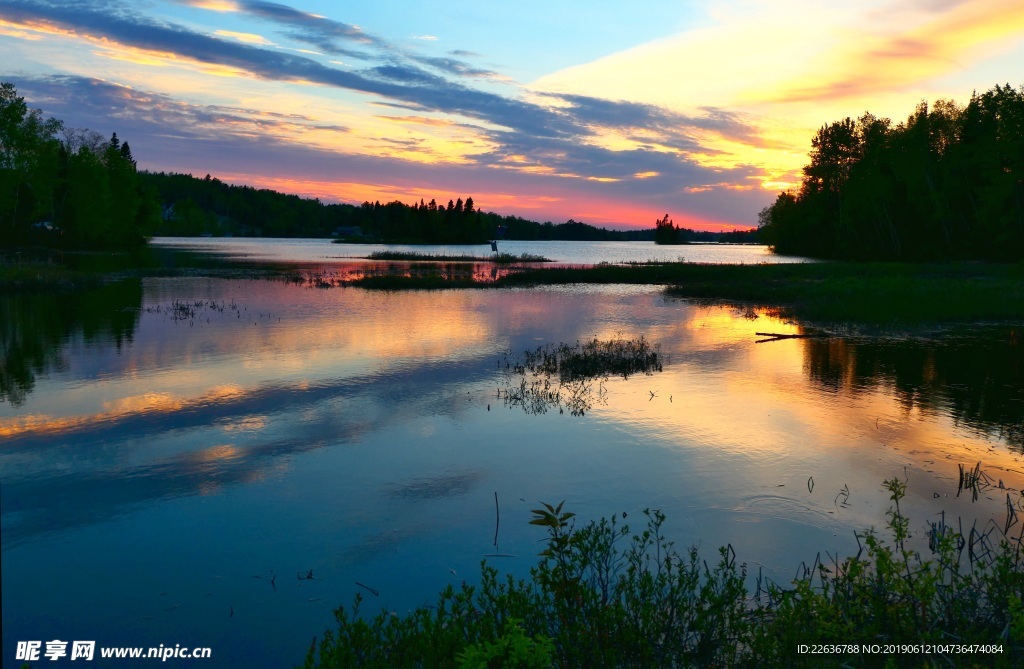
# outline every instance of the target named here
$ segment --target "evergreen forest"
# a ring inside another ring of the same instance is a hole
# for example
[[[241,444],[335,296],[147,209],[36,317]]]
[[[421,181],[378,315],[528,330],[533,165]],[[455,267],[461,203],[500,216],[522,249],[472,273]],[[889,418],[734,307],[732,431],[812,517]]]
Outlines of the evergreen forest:
[[[145,243],[144,230],[159,220],[160,204],[156,193],[145,189],[139,178],[131,147],[114,133],[108,140],[94,131],[68,128],[58,119],[44,118],[40,110],[29,108],[12,83],[2,83],[0,87],[0,246],[16,246],[34,243],[84,249],[131,248]]]
[[[866,113],[856,120],[847,118],[822,127],[813,138],[810,161],[803,169],[802,183],[796,192],[784,192],[758,215],[764,240],[779,253],[828,258],[918,261],[961,260],[1013,261],[1024,259],[1024,85],[1018,90],[1007,84],[973,96],[965,106],[944,99],[929,105],[922,101],[905,122],[898,123]]]

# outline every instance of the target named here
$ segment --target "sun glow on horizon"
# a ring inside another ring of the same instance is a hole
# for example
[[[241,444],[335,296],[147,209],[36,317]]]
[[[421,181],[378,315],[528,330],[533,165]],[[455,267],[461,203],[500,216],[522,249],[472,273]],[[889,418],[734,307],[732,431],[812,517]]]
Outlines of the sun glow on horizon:
[[[1024,54],[1024,6],[1016,0],[920,1],[868,0],[858,5],[832,6],[806,0],[722,0],[688,9],[686,20],[602,50],[592,47],[579,60],[556,58],[558,69],[515,80],[516,63],[485,55],[473,33],[454,34],[428,15],[400,28],[360,3],[342,8],[314,0],[274,5],[223,0],[172,0],[131,13],[104,15],[85,5],[59,12],[41,0],[25,0],[13,10],[0,5],[0,46],[25,61],[28,78],[110,82],[136,92],[105,108],[100,100],[92,114],[106,113],[104,133],[129,125],[140,160],[157,169],[186,162],[200,173],[245,174],[247,180],[282,184],[300,193],[353,201],[408,197],[428,190],[451,192],[467,189],[463,175],[472,170],[471,188],[542,219],[577,219],[603,224],[645,226],[666,211],[700,229],[748,229],[776,191],[798,186],[814,132],[824,124],[870,111],[899,123],[922,101],[949,97],[963,104],[970,93],[1006,80],[1006,70]],[[313,165],[337,166],[336,183],[312,173],[281,175],[282,165],[300,166],[311,155]],[[273,146],[265,155],[248,146],[231,164],[231,153],[207,156],[206,140],[212,148],[240,141]],[[145,155],[149,138],[193,137],[187,154],[163,141],[159,154]],[[63,109],[72,128],[84,124],[74,118],[78,106],[70,98]],[[360,172],[369,160],[389,163],[371,177]],[[503,38],[483,23],[478,27],[497,48]],[[579,18],[579,31],[601,30],[590,16]],[[89,96],[91,88],[80,85],[76,95]],[[514,11],[502,21],[518,26]],[[61,102],[51,85],[47,100]],[[352,168],[334,157],[352,156]]]

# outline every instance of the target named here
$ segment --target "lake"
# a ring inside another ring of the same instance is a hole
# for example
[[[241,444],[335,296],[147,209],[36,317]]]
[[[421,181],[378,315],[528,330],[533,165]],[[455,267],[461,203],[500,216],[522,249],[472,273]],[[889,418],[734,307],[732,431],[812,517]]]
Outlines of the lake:
[[[315,289],[281,281],[195,277],[132,279],[80,294],[1,297],[3,360],[0,412],[4,660],[11,662],[17,640],[96,640],[99,646],[209,646],[213,659],[167,666],[292,666],[332,621],[331,609],[362,592],[370,610],[405,611],[430,601],[444,584],[476,580],[484,555],[500,568],[522,576],[536,560],[544,531],[527,524],[532,508],[561,501],[583,521],[626,511],[635,528],[647,507],[667,513],[666,533],[682,548],[695,544],[709,561],[728,543],[751,569],[785,585],[815,555],[856,553],[855,531],[884,525],[889,502],[881,481],[905,476],[909,494],[902,507],[918,540],[938,518],[980,528],[1007,523],[1007,503],[1019,510],[1024,473],[1024,378],[1020,324],[955,326],[887,335],[844,335],[764,341],[758,332],[798,334],[804,327],[746,308],[705,306],[667,296],[660,287],[576,286],[529,289],[378,292],[355,288]],[[514,368],[541,346],[641,338],[657,349],[662,369],[570,385],[557,401],[523,402],[509,394],[524,381]],[[253,253],[279,262],[318,263],[317,253],[348,252],[346,246],[287,241],[294,254],[264,240],[191,240],[235,256]],[[985,477],[978,496],[958,491],[959,469],[980,464]],[[538,252],[568,263],[586,262],[590,249],[559,253],[560,244]],[[705,247],[757,257],[760,247]],[[495,493],[502,517],[496,542]]]
[[[601,262],[618,263],[649,261],[742,264],[800,262],[812,262],[807,258],[771,254],[766,246],[713,244],[657,245],[653,242],[500,241],[498,245],[499,252],[519,256],[525,253],[543,256],[560,265],[593,265]],[[184,249],[218,256],[235,261],[261,261],[299,263],[306,265],[337,264],[363,258],[376,251],[389,251],[439,255],[472,255],[484,257],[492,255],[490,245],[417,245],[337,244],[325,239],[289,239],[269,240],[258,238],[165,238],[153,239],[153,245],[159,248]]]

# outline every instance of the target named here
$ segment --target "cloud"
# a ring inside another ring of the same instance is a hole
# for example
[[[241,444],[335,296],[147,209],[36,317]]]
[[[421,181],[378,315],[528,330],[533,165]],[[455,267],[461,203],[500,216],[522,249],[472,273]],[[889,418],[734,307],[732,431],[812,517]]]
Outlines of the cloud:
[[[83,125],[106,132],[116,131],[124,138],[155,135],[197,142],[217,141],[223,144],[242,137],[248,143],[255,134],[264,145],[276,143],[287,146],[290,139],[318,131],[329,133],[347,133],[351,130],[344,126],[321,122],[308,116],[226,106],[189,104],[161,94],[90,78],[70,76],[27,77],[18,81],[19,92],[36,105],[45,104],[47,113],[62,119],[73,118],[75,125]]]
[[[114,123],[119,135],[153,137],[150,155],[160,155],[167,168],[241,174],[289,174],[297,183],[326,173],[354,183],[394,183],[398,171],[410,176],[401,180],[404,185],[477,184],[476,193],[532,192],[522,201],[563,198],[568,190],[594,203],[610,197],[644,200],[639,206],[672,212],[693,202],[694,211],[711,219],[715,206],[756,212],[749,198],[736,196],[737,185],[745,187],[763,172],[751,163],[711,164],[708,159],[726,152],[707,145],[709,133],[748,143],[767,142],[747,116],[721,107],[702,106],[687,114],[652,104],[573,93],[549,93],[530,100],[472,87],[446,77],[494,77],[498,74],[455,59],[404,54],[356,27],[269,2],[236,2],[237,9],[322,38],[376,49],[379,63],[357,71],[327,65],[314,58],[285,52],[255,39],[237,39],[254,33],[204,34],[184,26],[147,18],[114,1],[100,12],[93,4],[11,0],[0,6],[0,17],[12,23],[101,45],[108,49],[123,48],[175,63],[194,63],[206,70],[217,68],[256,80],[316,85],[373,95],[364,104],[415,111],[415,117],[386,117],[379,120],[401,122],[409,130],[382,138],[380,128],[362,132],[363,144],[325,146],[324,138],[349,131],[348,125],[306,117],[269,114],[236,106],[194,104],[169,96],[82,77],[38,78],[26,83],[37,99],[66,100],[46,110],[104,129]],[[450,164],[410,168],[408,158]],[[146,164],[144,147],[137,148],[141,163]],[[379,158],[356,154],[377,151]],[[423,140],[426,132],[444,133]]]
[[[185,5],[217,12],[233,12],[238,11],[238,4],[231,0],[175,0],[178,2]]]
[[[752,169],[727,171],[708,169],[674,155],[652,151],[617,152],[569,141],[546,142],[510,132],[499,150],[479,154],[471,165],[416,165],[395,156],[353,155],[292,141],[323,125],[305,116],[223,106],[188,104],[163,95],[86,78],[68,76],[28,78],[17,81],[20,93],[34,105],[45,103],[45,113],[99,129],[105,135],[114,131],[131,144],[141,167],[201,174],[234,175],[237,182],[281,188],[318,197],[359,202],[375,191],[380,199],[408,199],[410,195],[432,191],[438,198],[469,194],[488,207],[501,206],[504,213],[565,220],[570,217],[603,224],[629,221],[638,211],[652,210],[640,220],[652,219],[664,211],[678,212],[683,204],[699,219],[727,221],[734,215],[741,221],[760,206],[752,198],[714,186],[750,176]],[[530,165],[550,167],[550,172],[568,175],[553,182],[542,173],[522,170],[506,159],[516,150],[530,155]],[[404,150],[415,148],[416,139],[387,136],[378,138]],[[713,192],[686,192],[686,184],[712,187]],[[287,184],[260,175],[288,174]],[[618,180],[614,182],[589,182],[588,177]],[[636,203],[628,207],[610,197]],[[329,173],[332,183],[318,183]],[[593,208],[579,206],[581,197]],[[326,128],[343,133],[346,128]]]
[[[337,39],[355,42],[362,44],[383,44],[382,40],[365,32],[357,26],[329,19],[325,17],[301,11],[283,4],[258,1],[242,1],[237,3],[239,11],[261,18],[302,29],[296,35],[318,45]]]
[[[264,37],[256,34],[223,30],[217,30],[213,33],[219,36],[232,38],[244,43],[251,44],[255,44],[267,46],[271,46],[274,44]]]
[[[419,56],[412,56],[413,59],[419,62],[430,66],[447,73],[460,76],[488,78],[502,80],[508,80],[508,77],[500,74],[495,71],[476,67],[469,64],[464,61],[451,58]]]
[[[781,83],[779,93],[765,97],[774,102],[813,102],[825,100],[848,99],[901,89],[962,69],[965,63],[980,59],[1002,44],[1024,42],[1024,5],[1017,0],[973,0],[964,2],[927,3],[932,13],[916,25],[887,35],[861,29],[849,31],[845,39],[822,64],[833,72],[831,77],[806,77]]]
[[[466,87],[409,66],[395,64],[373,67],[364,74],[328,67],[309,57],[288,54],[248,44],[228,42],[178,26],[150,21],[126,11],[98,12],[78,4],[68,6],[22,0],[14,0],[0,6],[0,17],[12,22],[36,26],[80,37],[107,40],[146,51],[175,54],[179,58],[206,64],[238,69],[258,78],[288,82],[311,82],[349,90],[373,94],[440,112],[459,114],[543,137],[569,136],[575,132],[574,125],[560,115],[533,104]],[[271,3],[246,3],[266,5]]]
[[[371,67],[367,72],[380,78],[398,82],[415,84],[420,86],[433,85],[448,86],[448,81],[438,76],[429,73],[414,66],[394,64]]]

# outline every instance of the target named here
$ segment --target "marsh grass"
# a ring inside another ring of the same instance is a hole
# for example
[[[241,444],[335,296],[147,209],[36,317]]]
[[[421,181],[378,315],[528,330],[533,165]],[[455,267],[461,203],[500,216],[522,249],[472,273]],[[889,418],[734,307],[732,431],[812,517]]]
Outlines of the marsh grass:
[[[188,322],[191,326],[196,322],[209,322],[210,315],[217,314],[234,313],[239,320],[247,309],[233,300],[229,301],[202,300],[183,300],[175,299],[168,304],[157,304],[144,307],[143,312],[154,314],[162,314],[173,322]],[[259,318],[263,318],[264,314],[260,313]],[[268,311],[265,317],[271,316]]]
[[[745,265],[709,265],[676,262],[670,263],[568,267],[517,268],[488,282],[462,278],[453,281],[448,287],[523,287],[571,284],[631,284],[664,285],[668,296],[712,302],[772,308],[780,315],[820,322],[851,322],[881,324],[933,323],[957,321],[1024,320],[1024,264],[1004,265],[973,263],[921,264],[879,263],[821,263]],[[398,276],[379,285],[354,281],[353,285],[406,289],[443,287],[437,281]]]
[[[329,272],[310,273],[294,281],[321,288],[353,286],[387,290],[523,287],[572,284],[632,284],[665,286],[666,295],[713,304],[735,304],[768,309],[782,316],[827,323],[916,324],[951,322],[1024,320],[1024,264],[956,263],[932,264],[838,262],[749,265],[713,265],[679,262],[658,262],[570,267],[530,267],[547,259],[529,255],[472,258],[464,262],[491,263],[490,272],[454,268],[458,261],[446,268],[444,257],[412,253],[407,257],[429,261],[413,272],[407,267],[345,275]],[[11,254],[0,259],[0,293],[79,289],[130,276],[204,275],[231,278],[260,278],[293,280],[294,270],[207,257],[190,252],[149,249],[144,253],[113,256],[90,254],[71,255],[72,264],[17,260]]]
[[[531,414],[541,414],[557,408],[561,414],[568,410],[572,416],[583,416],[597,403],[606,403],[605,383],[612,376],[621,376],[624,380],[637,373],[649,375],[662,371],[662,360],[658,346],[650,344],[643,336],[633,339],[616,338],[608,340],[594,339],[582,342],[543,345],[513,360],[507,352],[498,364],[504,375],[503,384],[496,393],[506,406],[519,407]]]
[[[899,508],[907,485],[896,478],[885,482],[892,504],[887,514],[887,540],[871,529],[857,534],[861,552],[845,560],[817,558],[784,587],[759,578],[754,593],[747,586],[747,569],[729,545],[720,549],[716,563],[701,559],[696,548],[681,553],[663,534],[664,513],[646,509],[646,527],[637,533],[614,516],[577,527],[574,515],[553,504],[534,510],[531,523],[546,530],[545,545],[528,579],[513,579],[484,562],[479,585],[446,586],[435,603],[402,616],[385,611],[369,618],[361,613],[362,596],[335,611],[337,626],[311,645],[304,667],[701,667],[1018,666],[1024,658],[1024,568],[1020,537],[1004,536],[985,559],[964,551],[968,540],[948,526],[932,527],[927,556],[907,548],[911,524]],[[897,654],[854,652],[800,655],[797,644],[877,644],[935,644],[929,654],[907,650]],[[999,647],[996,653],[958,653],[954,644]]]

